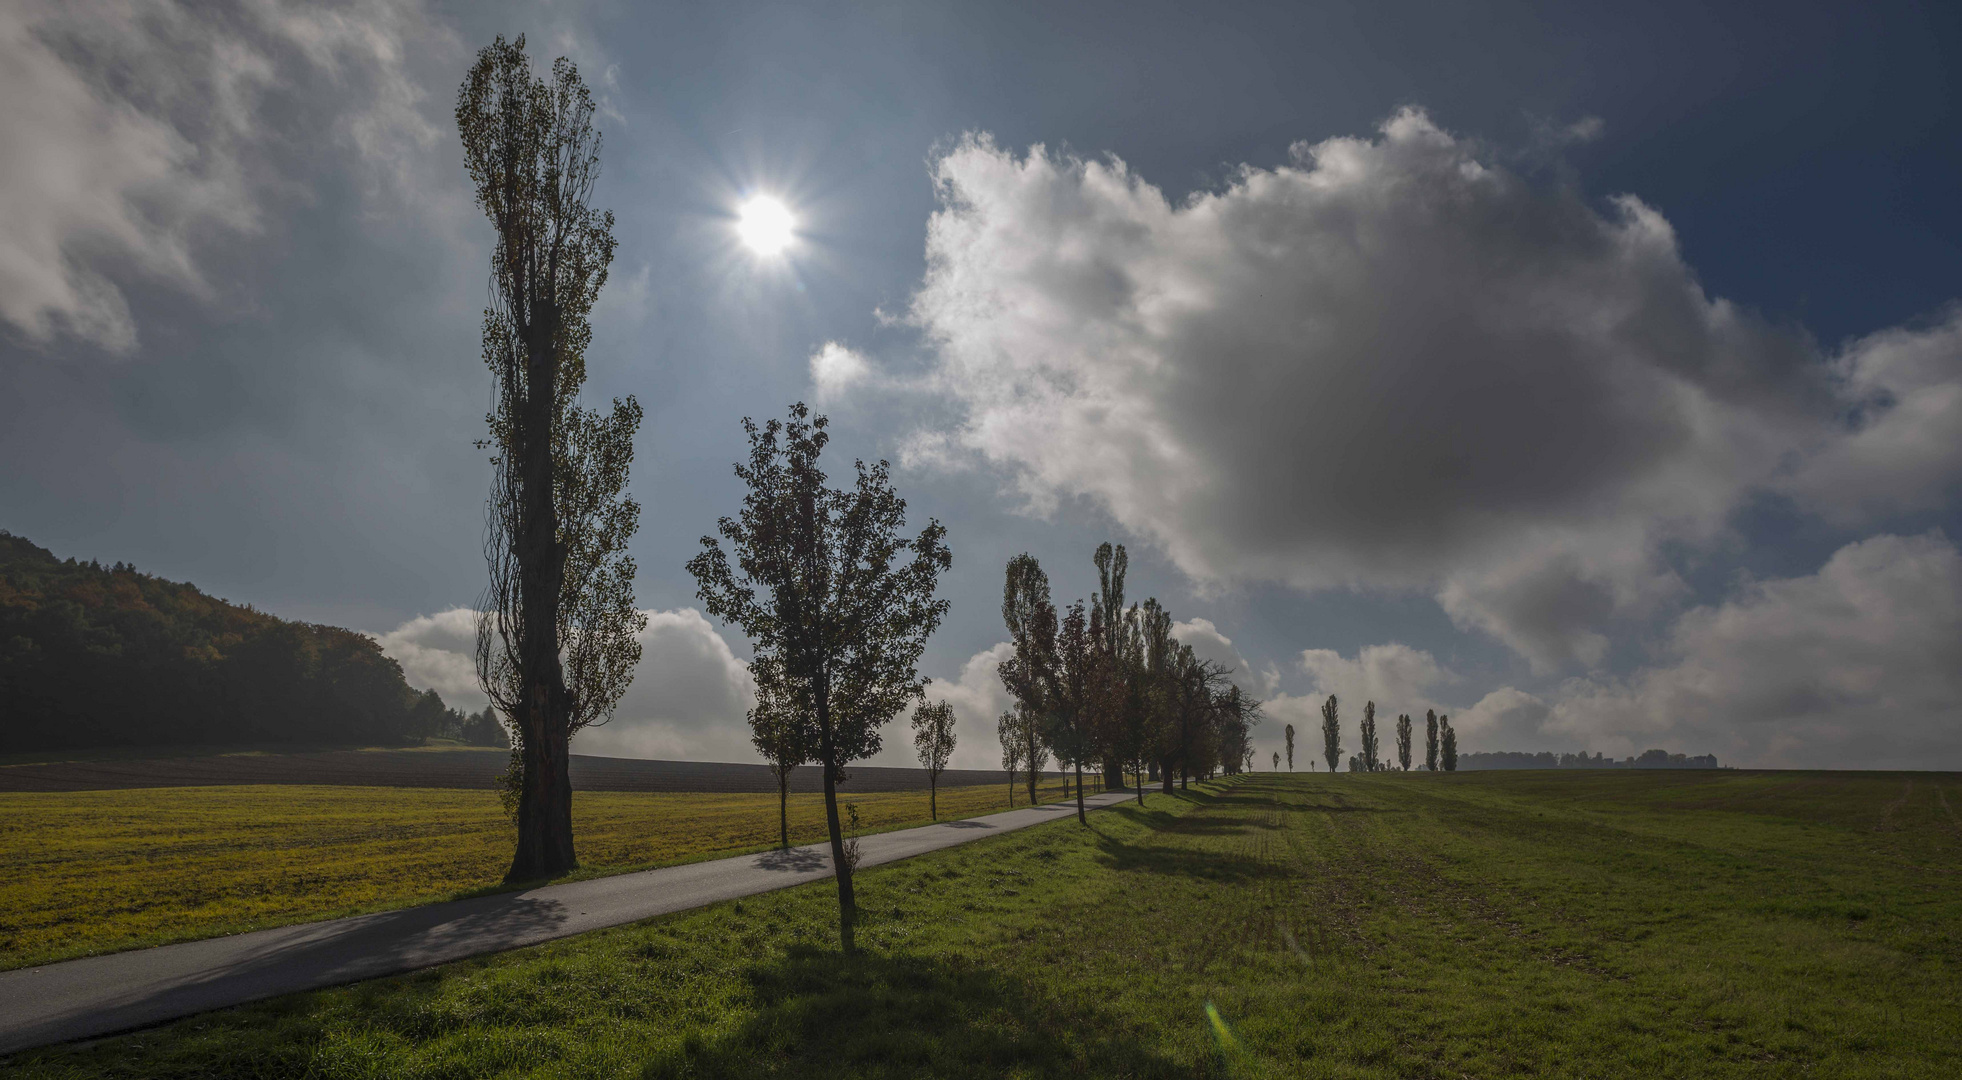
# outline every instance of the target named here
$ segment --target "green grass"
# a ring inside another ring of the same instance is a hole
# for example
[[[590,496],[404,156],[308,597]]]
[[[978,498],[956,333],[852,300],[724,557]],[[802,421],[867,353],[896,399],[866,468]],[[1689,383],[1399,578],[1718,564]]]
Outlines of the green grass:
[[[0,795],[0,970],[66,958],[430,902],[499,888],[514,846],[515,832],[491,791],[311,786],[236,786]],[[575,836],[583,867],[566,881],[763,849],[779,838],[775,794],[574,793]],[[853,794],[869,832],[908,827],[929,821],[925,791]],[[938,800],[942,817],[971,816],[1007,808],[1006,784],[943,789]],[[825,835],[821,795],[791,796],[790,831],[794,843],[816,842]],[[1042,794],[1053,801],[1060,787],[1052,781]]]
[[[1962,776],[1934,775],[1682,773],[1283,777],[1265,775],[1093,815],[1089,829],[1067,820],[873,870],[860,876],[865,952],[848,960],[834,953],[834,895],[825,882],[432,971],[261,1003],[79,1048],[60,1048],[12,1058],[0,1074],[24,1077],[749,1077],[753,1076],[1940,1077],[1962,1076]]]

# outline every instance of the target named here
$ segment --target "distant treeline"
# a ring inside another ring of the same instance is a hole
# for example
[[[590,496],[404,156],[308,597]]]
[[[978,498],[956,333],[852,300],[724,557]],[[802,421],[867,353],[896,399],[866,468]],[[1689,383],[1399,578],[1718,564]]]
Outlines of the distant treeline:
[[[293,622],[207,596],[191,585],[163,580],[127,566],[63,560],[25,539],[0,530],[0,753],[123,745],[275,743],[408,744],[432,735],[478,736],[467,741],[495,742],[484,717],[467,717],[447,707],[437,693],[409,688],[397,663],[366,635],[337,627]]]
[[[1640,755],[1622,759],[1608,758],[1597,752],[1590,756],[1585,752],[1556,754],[1549,752],[1472,752],[1459,754],[1458,771],[1514,769],[1588,768],[1593,769],[1715,769],[1720,767],[1715,755],[1688,756],[1652,748]]]

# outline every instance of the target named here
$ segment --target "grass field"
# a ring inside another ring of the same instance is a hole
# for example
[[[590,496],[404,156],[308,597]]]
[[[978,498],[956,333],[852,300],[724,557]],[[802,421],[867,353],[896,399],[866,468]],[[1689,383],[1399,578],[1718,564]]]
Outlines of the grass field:
[[[21,1055],[0,1068],[13,1077],[748,1077],[752,1076],[1947,1077],[1962,1075],[1962,776],[1935,775],[1678,773],[1257,777],[1065,821],[871,870],[860,877],[864,952],[847,960],[834,953],[835,897],[822,883],[403,977],[295,996],[89,1045]]]
[[[433,901],[496,886],[509,864],[515,834],[492,792],[402,788],[264,786],[141,789],[63,793],[0,793],[0,961],[0,970],[63,958]],[[584,869],[573,877],[590,877],[773,846],[779,834],[775,794],[575,793],[575,835]],[[852,794],[870,831],[904,827],[929,821],[926,791]],[[971,816],[1007,807],[1006,785],[943,789],[938,800],[942,817]],[[825,836],[821,795],[790,796],[791,840],[805,844]],[[1060,787],[1052,782],[1042,794],[1054,799]]]

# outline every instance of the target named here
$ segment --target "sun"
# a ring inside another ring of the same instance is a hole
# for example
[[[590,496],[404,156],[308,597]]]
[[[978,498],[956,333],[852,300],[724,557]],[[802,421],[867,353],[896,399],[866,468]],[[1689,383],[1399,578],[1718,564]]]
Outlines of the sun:
[[[794,239],[795,219],[782,201],[770,196],[756,196],[741,204],[736,230],[743,243],[758,255],[773,256],[782,253]]]

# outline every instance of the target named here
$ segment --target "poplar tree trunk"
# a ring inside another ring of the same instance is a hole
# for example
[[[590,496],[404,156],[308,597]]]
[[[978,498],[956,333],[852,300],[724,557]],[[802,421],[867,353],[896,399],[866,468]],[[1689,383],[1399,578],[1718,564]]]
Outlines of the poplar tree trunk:
[[[1083,777],[1082,768],[1080,762],[1075,765],[1076,775],[1076,794],[1079,823],[1087,824],[1083,786]]]
[[[577,867],[572,834],[569,771],[570,703],[559,655],[558,622],[566,553],[558,537],[558,517],[555,496],[552,431],[558,371],[551,348],[557,313],[548,301],[534,303],[526,338],[527,383],[515,466],[523,479],[523,507],[514,549],[521,589],[524,642],[520,662],[524,775],[519,796],[517,847],[506,881],[519,882],[559,876]]]

